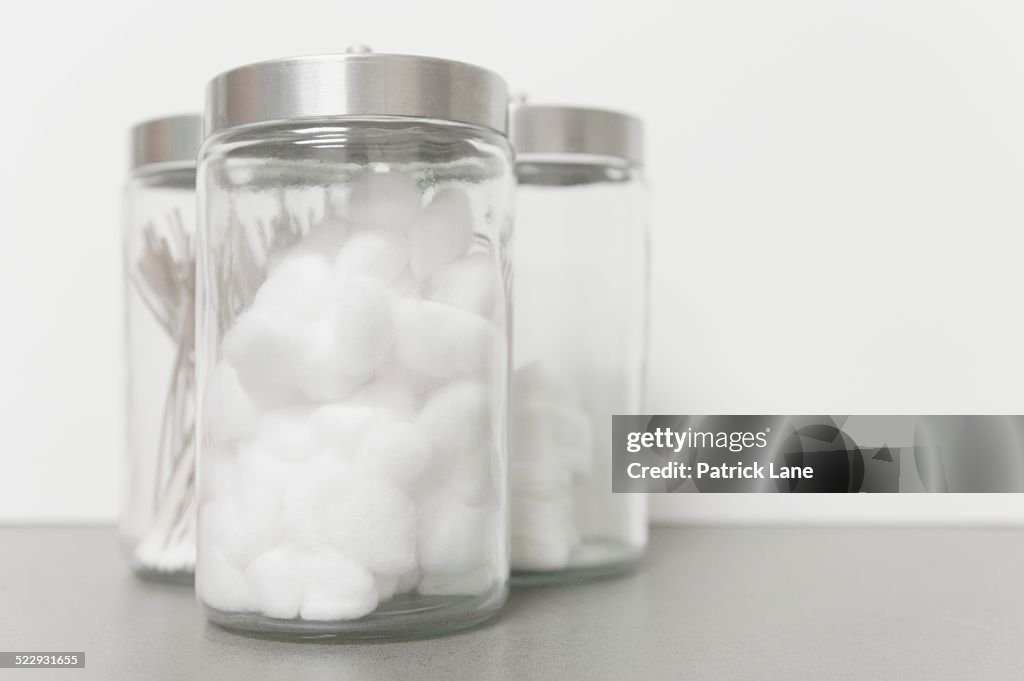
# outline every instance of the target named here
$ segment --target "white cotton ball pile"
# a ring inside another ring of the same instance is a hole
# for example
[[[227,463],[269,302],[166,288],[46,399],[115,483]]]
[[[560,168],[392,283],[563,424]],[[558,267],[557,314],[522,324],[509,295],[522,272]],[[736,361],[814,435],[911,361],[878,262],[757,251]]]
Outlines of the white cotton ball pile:
[[[444,379],[481,376],[489,366],[493,366],[495,354],[501,346],[501,337],[493,325],[484,318],[448,305],[427,300],[406,300],[399,301],[395,308],[396,350],[398,358],[407,366],[426,375]]]
[[[323,359],[317,349],[321,341],[322,311],[330,305],[331,271],[324,259],[300,252],[276,265],[257,293],[250,308],[242,314],[223,342],[223,358],[234,368],[240,385],[257,404],[268,407],[293,403],[303,399],[307,386],[295,379],[298,373],[316,370],[315,363]]]
[[[573,485],[573,476],[571,470],[554,456],[531,458],[525,461],[515,458],[509,465],[510,488],[513,499],[553,499],[571,492]],[[523,451],[521,441],[517,441],[518,451]]]
[[[513,495],[510,501],[512,509],[510,520],[511,562],[512,569],[533,570],[552,570],[563,569],[568,566],[572,552],[580,541],[574,520],[571,490],[563,490],[562,495],[539,498]]]
[[[404,235],[404,233],[420,211],[422,203],[419,189],[413,179],[402,173],[401,172],[369,172],[364,174],[354,183],[348,196],[347,214],[354,224],[364,228],[388,231]]]
[[[282,538],[283,524],[282,507],[272,499],[260,499],[258,493],[240,490],[245,481],[239,480],[235,492],[237,496],[206,501],[200,509],[199,533],[199,552],[201,557],[206,549],[214,549],[238,569],[242,569],[260,554],[273,548]]]
[[[312,553],[300,565],[300,571],[307,580],[307,585],[299,611],[301,617],[307,620],[322,621],[353,619],[367,615],[377,608],[379,602],[391,597],[380,597],[373,573],[358,563],[336,551],[325,550]]]
[[[202,560],[196,563],[195,582],[198,596],[205,603],[217,609],[228,612],[249,610],[253,608],[253,600],[250,587],[244,573],[240,570],[214,545],[207,543],[203,548]]]
[[[315,253],[295,252],[290,256],[276,263],[270,270],[270,275],[256,293],[252,308],[271,312],[280,318],[292,321],[312,321],[317,319],[329,300],[332,277],[332,271],[327,261]]]
[[[456,498],[468,505],[477,506],[492,504],[497,498],[501,478],[498,469],[499,458],[495,450],[488,451],[486,444],[479,448],[465,451],[457,455],[450,470],[448,484]],[[486,451],[486,455],[480,454]]]
[[[351,225],[343,220],[333,219],[326,219],[311,229],[293,249],[292,255],[309,254],[329,262],[333,261],[341,251],[348,240],[353,230]]]
[[[486,591],[496,582],[500,556],[496,555],[496,540],[503,535],[503,528],[496,512],[490,509],[464,505],[459,499],[441,492],[429,495],[422,501],[418,537],[418,548],[421,568],[423,572],[418,589],[420,593],[431,595],[478,594]]]
[[[394,575],[415,568],[416,510],[411,500],[396,486],[373,475],[361,474],[351,465],[326,455],[304,468],[300,478],[289,488],[284,505],[286,530],[291,539],[302,546],[335,548],[375,572]]]
[[[366,437],[375,425],[390,420],[389,415],[371,407],[353,405],[346,403],[333,403],[321,406],[314,410],[310,417],[310,422],[325,450],[342,460],[353,458],[360,449]]]
[[[255,430],[255,441],[261,451],[268,452],[271,461],[289,462],[302,462],[319,453],[320,447],[316,434],[310,421],[311,410],[305,406],[290,406],[266,412],[261,415]],[[252,452],[251,448],[242,455]]]
[[[388,357],[395,340],[395,325],[392,318],[390,293],[376,282],[366,279],[352,279],[346,278],[335,282],[333,299],[326,313],[332,326],[329,330],[331,342],[338,368],[348,375],[363,375],[374,370]]]
[[[397,422],[380,424],[368,435],[354,461],[356,467],[361,471],[376,477],[391,481],[401,489],[410,492],[414,490],[418,482],[429,466],[433,453],[432,446],[420,428],[412,423]]]
[[[504,530],[499,513],[503,385],[504,337],[493,321],[503,300],[493,253],[473,252],[474,216],[469,196],[458,188],[441,189],[426,206],[413,178],[393,171],[366,173],[346,192],[331,191],[331,206],[322,190],[307,188],[284,191],[276,208],[264,204],[252,209],[261,220],[283,214],[306,235],[271,261],[267,279],[224,337],[221,360],[207,378],[203,416],[206,449],[201,466],[198,591],[204,603],[227,612],[256,612],[274,618],[328,621],[362,618],[399,594],[478,596],[504,580]],[[545,434],[572,436],[548,425]]]
[[[485,510],[469,507],[447,494],[438,493],[426,498],[422,505],[422,515],[418,530],[418,546],[420,566],[423,572],[458,575],[468,573],[482,564],[483,552],[486,545],[487,519]]]
[[[240,318],[223,343],[224,360],[235,367],[240,385],[253,401],[264,407],[269,407],[297,402],[301,397],[301,386],[295,381],[296,367],[305,355],[304,348],[310,343],[302,327],[290,322],[283,322],[270,312],[253,307]]]
[[[538,363],[532,363],[516,370],[513,379],[510,433],[510,453],[511,565],[514,570],[556,570],[568,567],[572,554],[580,542],[573,506],[574,485],[586,478],[592,463],[592,431],[590,418],[568,385]]]
[[[441,268],[429,279],[427,297],[431,300],[453,306],[468,312],[487,318],[491,316],[498,302],[500,280],[493,261],[489,255],[484,253],[476,253],[458,259]]]
[[[301,559],[298,553],[288,547],[278,546],[258,556],[250,563],[245,571],[245,577],[250,588],[253,601],[260,611],[270,617],[288,619],[297,617],[306,591],[302,572],[298,569]]]
[[[515,435],[518,454],[515,462],[529,464],[535,462],[553,460],[563,466],[577,478],[582,478],[589,472],[592,461],[592,431],[590,416],[578,406],[554,403],[549,399],[523,398],[521,393],[513,392],[520,397],[513,406],[510,426]]]
[[[486,387],[479,382],[466,380],[451,383],[435,392],[423,406],[417,421],[438,449],[440,455],[452,460],[456,457],[469,453],[478,452],[485,447],[492,432],[490,402]]]
[[[207,384],[203,417],[204,428],[209,446],[219,447],[233,444],[250,435],[255,428],[257,414],[255,405],[241,386],[235,369],[228,362],[220,362],[212,372]]]
[[[345,247],[334,260],[335,268],[346,276],[353,277],[368,277],[387,283],[395,281],[405,270],[408,263],[408,240],[389,232],[362,231],[352,235]]]
[[[418,410],[419,400],[418,396],[419,388],[416,377],[409,374],[403,375],[380,370],[373,378],[354,391],[345,402],[350,405],[369,408],[401,420],[411,420]]]

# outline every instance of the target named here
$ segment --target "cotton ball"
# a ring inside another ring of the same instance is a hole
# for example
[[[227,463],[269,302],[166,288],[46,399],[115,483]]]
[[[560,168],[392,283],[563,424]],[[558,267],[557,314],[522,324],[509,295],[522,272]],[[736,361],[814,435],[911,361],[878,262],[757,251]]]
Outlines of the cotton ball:
[[[474,595],[486,592],[496,583],[497,566],[500,557],[494,544],[504,535],[498,514],[466,506],[448,496],[436,495],[427,499],[421,504],[418,543],[422,577],[416,589],[423,595]]]
[[[461,258],[441,268],[430,278],[427,297],[432,300],[450,305],[483,317],[490,317],[498,301],[499,279],[492,256],[484,253],[476,253]]]
[[[446,475],[462,456],[485,449],[493,444],[494,433],[488,392],[482,384],[472,381],[460,381],[441,388],[427,400],[416,422],[427,435],[434,447],[440,471]]]
[[[224,358],[235,366],[240,385],[261,407],[268,408],[304,401],[335,401],[343,398],[366,379],[366,374],[361,375],[347,371],[341,361],[343,357],[338,345],[336,317],[328,313],[308,319],[297,318],[265,307],[253,307],[243,314],[225,337],[223,347]]]
[[[408,242],[406,238],[384,231],[360,231],[351,237],[334,261],[334,269],[337,274],[346,277],[366,277],[389,283],[395,281],[405,271],[408,260]]]
[[[321,549],[303,557],[300,569],[307,579],[307,588],[300,607],[300,615],[304,620],[319,621],[349,620],[365,616],[377,608],[378,602],[377,586],[373,574],[364,567],[335,551]]]
[[[568,381],[557,379],[553,372],[547,369],[538,362],[532,362],[516,369],[512,376],[512,396],[514,405],[537,402],[559,404],[577,408],[581,408],[581,402],[578,396],[569,385]]]
[[[207,501],[229,496],[232,492],[237,476],[235,469],[236,463],[234,453],[212,448],[203,448],[197,469],[197,483],[200,503]]]
[[[375,578],[376,591],[379,602],[384,602],[392,598],[396,594],[400,578],[398,575],[377,575]]]
[[[519,403],[514,405],[511,418],[513,427],[537,433],[540,437],[560,445],[590,447],[592,435],[591,421],[589,415],[583,411],[564,407],[550,403]]]
[[[241,386],[236,370],[228,362],[221,360],[209,375],[203,398],[203,409],[202,430],[211,445],[220,446],[231,444],[248,436],[254,430],[257,411],[251,399]]]
[[[375,576],[376,587],[379,603],[384,603],[399,595],[408,593],[415,590],[420,578],[419,572],[416,569],[408,572],[397,575],[391,575],[379,574]]]
[[[290,444],[287,438],[295,434],[278,432],[273,434],[279,441],[266,443],[256,440],[248,441],[240,448],[234,471],[243,494],[259,495],[276,503],[279,513],[285,489],[301,469],[300,462],[305,458],[309,458],[309,454],[300,450],[310,446],[307,441],[300,441],[295,444]],[[298,447],[300,451],[289,451],[289,447]]]
[[[256,606],[260,612],[272,618],[291,619],[298,617],[305,593],[305,576],[299,568],[299,559],[294,551],[285,547],[276,547],[256,557],[244,572]]]
[[[392,291],[397,297],[417,300],[423,298],[422,285],[412,275],[407,267],[391,284]]]
[[[362,446],[367,436],[376,425],[390,420],[375,408],[360,406],[353,406],[346,403],[334,403],[317,408],[311,415],[311,424],[317,436],[319,444],[341,459],[349,459],[355,456]]]
[[[240,385],[258,404],[265,407],[285,404],[294,400],[299,393],[294,368],[303,352],[304,339],[302,325],[281,322],[272,315],[255,309],[250,309],[240,317],[236,323],[225,336],[223,344],[223,357],[235,367]]]
[[[397,422],[384,424],[376,428],[370,433],[355,460],[356,467],[381,479],[386,480],[404,490],[411,490],[429,466],[432,455],[432,448],[425,435],[418,426],[408,423]]]
[[[217,549],[232,564],[241,570],[254,558],[274,546],[280,539],[283,527],[281,508],[278,500],[257,490],[243,490],[241,485],[236,485],[236,492],[231,497],[215,499],[203,504],[198,517],[198,531],[204,547]]]
[[[401,386],[411,392],[415,400],[414,411],[418,411],[425,397],[446,383],[445,379],[427,375],[406,366],[399,361],[396,355],[380,366],[375,373],[375,382],[379,382],[383,386]],[[395,397],[399,391],[395,390]]]
[[[285,189],[283,193],[283,202],[288,217],[291,223],[299,228],[300,232],[307,233],[324,219],[327,199],[327,193],[324,187],[316,186],[308,186],[306,187],[296,187]]]
[[[424,499],[419,506],[418,538],[417,543],[420,568],[426,573],[464,574],[487,563],[486,545],[489,531],[488,513],[480,509],[467,506],[449,495],[437,492]]]
[[[388,229],[396,232],[405,230],[413,220],[421,205],[419,188],[411,177],[401,172],[392,170],[387,172],[366,172],[354,182],[348,197],[348,216],[356,225]]]
[[[266,452],[282,460],[297,462],[307,460],[320,452],[320,447],[316,433],[311,422],[312,409],[305,407],[297,407],[293,406],[270,411],[260,416],[253,440]]]
[[[589,472],[592,462],[592,430],[589,415],[581,411],[563,408],[553,404],[525,404],[519,402],[514,404],[511,416],[510,441],[513,461],[531,461],[551,458],[560,462],[575,475],[584,476]]]
[[[411,419],[415,414],[418,408],[418,401],[412,385],[415,379],[411,377],[405,377],[395,372],[378,372],[375,378],[369,381],[354,391],[346,401],[347,405],[372,408],[386,413],[395,418],[405,420]]]
[[[441,267],[453,261],[468,250],[473,240],[474,222],[471,202],[467,193],[460,189],[448,188],[438,192],[428,206],[424,208],[410,229],[410,264],[413,275],[420,280],[425,280]]]
[[[563,569],[568,566],[571,553],[578,540],[573,520],[571,498],[563,496],[554,498],[513,497],[512,501],[510,522],[511,536],[511,567],[515,569],[536,570],[550,570]]]
[[[330,313],[333,317],[334,347],[339,368],[346,373],[356,375],[374,370],[390,353],[395,337],[394,323],[392,318],[390,297],[385,289],[371,280],[345,278],[336,282],[333,291],[333,303]]]
[[[198,559],[195,566],[195,586],[198,597],[204,604],[224,612],[246,612],[254,607],[253,599],[244,573],[229,562],[216,547],[200,545]]]
[[[494,327],[484,319],[444,304],[430,301],[399,300],[395,306],[396,353],[400,361],[408,367],[426,375],[440,378],[481,376],[499,360],[498,351],[504,347]]]
[[[327,305],[332,281],[331,269],[323,258],[312,254],[301,253],[287,256],[273,266],[267,278],[257,291],[252,304],[253,309],[266,311],[283,319],[296,320],[311,320],[319,317]]]
[[[509,484],[511,504],[514,509],[519,498],[530,498],[547,499],[571,495],[573,482],[571,472],[554,456],[538,456],[527,461],[518,460],[513,449],[512,461],[509,465]]]
[[[495,504],[498,499],[498,476],[495,468],[500,465],[496,450],[492,448],[484,449],[466,451],[457,456],[453,467],[449,474],[448,485],[457,498],[467,505],[476,506]]]
[[[348,464],[329,457],[322,457],[307,465],[301,475],[288,491],[285,502],[288,532],[291,539],[307,546],[330,546],[372,571],[388,574],[400,573],[415,566],[416,524],[415,509],[411,501],[395,487],[372,476],[360,475]]]
[[[333,219],[328,219],[313,227],[293,248],[291,253],[296,255],[307,254],[324,259],[326,264],[332,263],[342,249],[352,231],[352,226],[343,220]]]
[[[339,332],[335,315],[329,310],[321,318],[308,325],[305,339],[306,345],[302,356],[295,366],[296,379],[301,400],[314,403],[336,402],[344,399],[369,378],[370,372],[357,372],[348,369],[345,362],[348,358],[343,354],[343,348],[339,342]]]
[[[509,436],[513,461],[531,461],[543,458],[556,458],[579,478],[586,475],[591,468],[593,456],[593,423],[591,417],[583,408],[580,400],[567,381],[559,380],[552,371],[546,369],[538,363],[533,363],[517,370],[513,376],[511,420]]]
[[[270,407],[298,401],[306,397],[307,374],[318,380],[322,373],[314,362],[318,360],[316,343],[321,340],[317,330],[330,293],[330,270],[322,260],[306,256],[284,259],[259,289],[251,307],[243,313],[225,336],[223,347],[224,358],[235,367],[241,387],[261,406]]]

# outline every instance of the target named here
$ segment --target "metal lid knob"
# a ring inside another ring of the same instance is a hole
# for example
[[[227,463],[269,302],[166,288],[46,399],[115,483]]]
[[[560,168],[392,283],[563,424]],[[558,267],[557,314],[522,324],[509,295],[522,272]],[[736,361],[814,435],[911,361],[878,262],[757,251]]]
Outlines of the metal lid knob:
[[[153,119],[141,122],[131,128],[131,166],[133,170],[151,165],[162,164],[195,165],[199,149],[202,142],[202,116],[198,114],[186,114]]]
[[[288,58],[250,64],[219,74],[208,85],[205,122],[207,135],[244,125],[310,118],[360,116],[387,116],[442,120],[490,128],[504,135],[507,129],[508,92],[506,83],[498,74],[477,66],[461,62],[421,56],[371,53],[363,46],[355,46],[347,53]]]
[[[644,162],[643,122],[636,117],[616,111],[588,108],[517,103],[510,107],[509,136],[518,158],[527,160],[531,157],[593,156],[619,159],[635,166],[642,166]]]

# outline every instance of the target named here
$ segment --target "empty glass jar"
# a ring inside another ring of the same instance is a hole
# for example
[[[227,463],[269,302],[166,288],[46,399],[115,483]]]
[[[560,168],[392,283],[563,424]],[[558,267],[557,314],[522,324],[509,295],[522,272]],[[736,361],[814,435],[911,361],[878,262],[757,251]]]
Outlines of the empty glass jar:
[[[126,417],[127,473],[120,526],[138,575],[176,581],[191,581],[195,562],[194,385],[195,194],[196,158],[201,140],[201,116],[187,115],[146,121],[132,128],[132,169],[125,193],[124,253],[126,280],[126,332],[127,386]]]
[[[514,176],[506,134],[507,88],[498,75],[468,64],[424,57],[357,53],[280,60],[244,66],[216,77],[208,91],[207,132],[199,165],[200,235],[196,366],[200,399],[200,489],[197,594],[212,621],[228,628],[289,637],[396,638],[432,634],[470,626],[491,616],[505,600],[508,580],[506,473],[508,338],[507,284]]]
[[[642,555],[647,541],[646,498],[638,494],[612,494],[611,444],[612,414],[641,413],[647,339],[648,281],[647,191],[642,175],[642,124],[635,118],[611,111],[523,104],[512,107],[510,128],[519,182],[514,250],[515,342],[510,441],[511,562],[515,582],[555,581],[624,572]]]

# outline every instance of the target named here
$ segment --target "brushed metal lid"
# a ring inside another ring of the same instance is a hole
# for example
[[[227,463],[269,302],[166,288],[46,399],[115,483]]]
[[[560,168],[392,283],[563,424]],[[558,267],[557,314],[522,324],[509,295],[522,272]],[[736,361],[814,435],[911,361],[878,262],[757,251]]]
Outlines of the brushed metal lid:
[[[241,66],[218,75],[208,85],[205,120],[206,134],[210,135],[235,127],[264,122],[335,116],[392,116],[443,120],[485,127],[503,134],[507,132],[508,92],[505,80],[495,72],[467,63],[423,56],[372,53],[360,46],[343,53],[278,59]]]
[[[150,165],[167,164],[194,165],[202,142],[202,116],[198,114],[185,114],[147,120],[134,125],[131,130],[130,168],[134,170]]]
[[[528,160],[532,156],[567,156],[582,155],[617,158],[641,167],[644,161],[644,133],[642,120],[633,116],[611,110],[577,107],[542,105],[519,103],[510,106],[509,137],[518,158]]]

